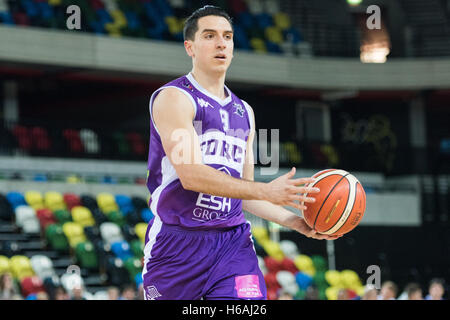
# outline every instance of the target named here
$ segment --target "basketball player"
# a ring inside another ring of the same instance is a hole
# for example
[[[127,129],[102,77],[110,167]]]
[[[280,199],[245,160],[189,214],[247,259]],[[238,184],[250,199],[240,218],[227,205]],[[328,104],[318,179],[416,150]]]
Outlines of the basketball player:
[[[193,67],[190,73],[167,84],[155,91],[150,99],[150,110],[151,120],[147,186],[151,194],[150,207],[156,217],[149,224],[145,239],[143,278],[145,299],[193,300],[198,299],[266,299],[266,289],[264,279],[259,267],[251,236],[250,224],[244,218],[243,209],[258,216],[295,230],[311,238],[332,240],[338,237],[317,234],[307,226],[303,219],[282,207],[288,205],[301,210],[306,209],[299,202],[313,202],[314,198],[299,194],[319,192],[317,188],[299,187],[314,180],[310,178],[293,179],[295,167],[288,173],[268,183],[253,182],[254,175],[252,145],[255,132],[254,114],[251,107],[232,93],[224,83],[227,70],[233,57],[233,29],[230,18],[221,8],[206,6],[197,10],[187,19],[184,30],[184,43],[187,54],[192,57]]]

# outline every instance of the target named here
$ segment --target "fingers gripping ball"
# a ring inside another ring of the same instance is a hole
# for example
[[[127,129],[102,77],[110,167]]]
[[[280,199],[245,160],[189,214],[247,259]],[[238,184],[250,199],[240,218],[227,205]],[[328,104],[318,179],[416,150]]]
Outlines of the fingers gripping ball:
[[[307,209],[303,211],[303,216],[307,224],[319,233],[330,235],[342,235],[348,233],[358,225],[363,217],[366,206],[366,197],[365,192],[360,182],[351,174],[344,170],[328,169],[319,172],[312,176],[317,180],[313,183],[311,183],[306,187],[319,187],[320,193],[312,195],[317,199],[314,203],[307,203]]]

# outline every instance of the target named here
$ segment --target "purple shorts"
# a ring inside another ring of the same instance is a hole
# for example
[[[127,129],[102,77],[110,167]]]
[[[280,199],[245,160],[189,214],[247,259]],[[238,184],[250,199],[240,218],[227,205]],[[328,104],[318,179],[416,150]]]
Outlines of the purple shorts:
[[[251,236],[250,223],[245,223],[238,226],[224,230],[188,230],[184,228],[162,224],[156,227],[154,223],[149,231],[150,237],[146,249],[149,253],[146,257],[143,273],[144,296],[146,300],[193,300],[204,299],[208,300],[219,299],[231,300],[240,299],[248,299],[265,300],[267,296],[264,278],[259,266]]]

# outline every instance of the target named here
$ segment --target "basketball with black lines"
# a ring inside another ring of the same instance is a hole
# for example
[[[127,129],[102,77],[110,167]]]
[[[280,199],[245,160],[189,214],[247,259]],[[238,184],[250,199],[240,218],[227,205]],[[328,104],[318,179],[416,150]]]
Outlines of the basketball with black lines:
[[[313,203],[301,203],[307,207],[303,212],[303,216],[307,224],[319,233],[330,235],[342,235],[347,233],[354,229],[360,222],[363,218],[366,206],[366,195],[363,187],[356,177],[344,170],[332,169],[328,169],[318,172],[312,176],[317,180],[307,185],[309,187],[316,187],[320,189],[319,193],[310,194],[309,197],[313,197],[317,200]]]

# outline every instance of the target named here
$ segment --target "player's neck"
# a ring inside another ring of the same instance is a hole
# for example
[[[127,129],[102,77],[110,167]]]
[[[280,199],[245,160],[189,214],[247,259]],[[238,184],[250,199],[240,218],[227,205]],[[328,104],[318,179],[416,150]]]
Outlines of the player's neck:
[[[224,85],[225,79],[225,73],[222,75],[213,74],[204,72],[198,69],[192,69],[191,74],[196,81],[205,89],[213,95],[221,99],[225,99],[227,96]]]

